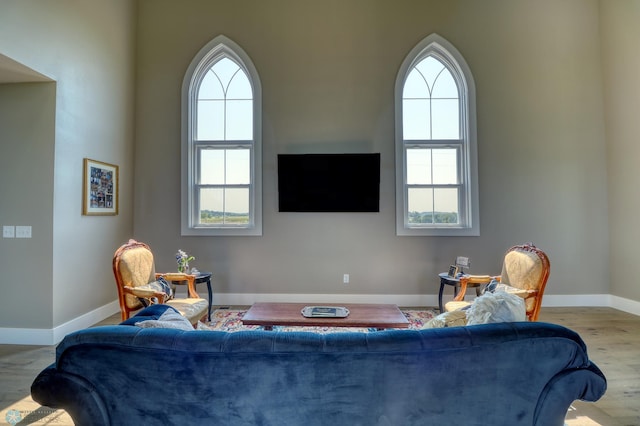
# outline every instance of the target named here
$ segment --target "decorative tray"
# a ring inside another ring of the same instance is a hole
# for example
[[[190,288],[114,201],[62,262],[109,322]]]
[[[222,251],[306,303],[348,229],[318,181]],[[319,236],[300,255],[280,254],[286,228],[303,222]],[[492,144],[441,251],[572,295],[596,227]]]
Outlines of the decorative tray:
[[[328,318],[343,318],[349,316],[349,311],[346,307],[324,306],[306,306],[301,310],[302,316],[309,318],[317,318],[321,317]]]

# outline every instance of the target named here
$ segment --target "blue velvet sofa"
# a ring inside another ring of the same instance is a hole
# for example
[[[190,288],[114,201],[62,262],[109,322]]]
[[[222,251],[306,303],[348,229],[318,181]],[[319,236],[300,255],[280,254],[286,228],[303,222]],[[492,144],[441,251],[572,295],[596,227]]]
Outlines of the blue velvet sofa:
[[[34,400],[43,405],[67,410],[77,425],[285,425],[302,426],[329,425],[396,426],[419,425],[562,425],[569,406],[575,400],[596,401],[605,393],[606,381],[602,373],[588,358],[584,343],[576,333],[561,326],[543,323],[506,323],[422,330],[391,330],[366,333],[317,334],[309,332],[251,331],[227,332],[141,328],[132,324],[143,319],[157,319],[166,306],[155,305],[119,325],[94,327],[68,335],[58,346],[55,363],[41,372],[32,384],[31,392]]]

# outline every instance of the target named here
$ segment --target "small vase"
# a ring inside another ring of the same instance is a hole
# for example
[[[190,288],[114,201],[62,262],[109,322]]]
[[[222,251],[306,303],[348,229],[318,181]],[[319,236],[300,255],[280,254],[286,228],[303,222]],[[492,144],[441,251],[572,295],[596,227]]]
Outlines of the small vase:
[[[189,271],[190,269],[188,264],[186,264],[178,268],[180,273],[189,274]]]

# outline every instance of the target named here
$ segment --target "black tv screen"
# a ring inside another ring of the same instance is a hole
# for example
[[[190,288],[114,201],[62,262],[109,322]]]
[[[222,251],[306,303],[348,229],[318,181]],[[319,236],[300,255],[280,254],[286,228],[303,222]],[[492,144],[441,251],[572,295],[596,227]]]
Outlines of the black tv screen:
[[[380,157],[380,153],[362,153],[358,154],[278,154],[278,187],[280,212],[379,212]]]

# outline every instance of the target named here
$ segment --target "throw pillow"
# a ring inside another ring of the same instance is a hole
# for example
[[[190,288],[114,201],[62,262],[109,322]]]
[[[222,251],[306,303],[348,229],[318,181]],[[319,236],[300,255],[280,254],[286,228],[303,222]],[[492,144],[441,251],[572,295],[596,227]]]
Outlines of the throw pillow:
[[[135,323],[136,326],[143,328],[165,328],[182,330],[187,331],[193,331],[194,329],[189,320],[174,310],[168,309],[156,320],[146,320]]]

